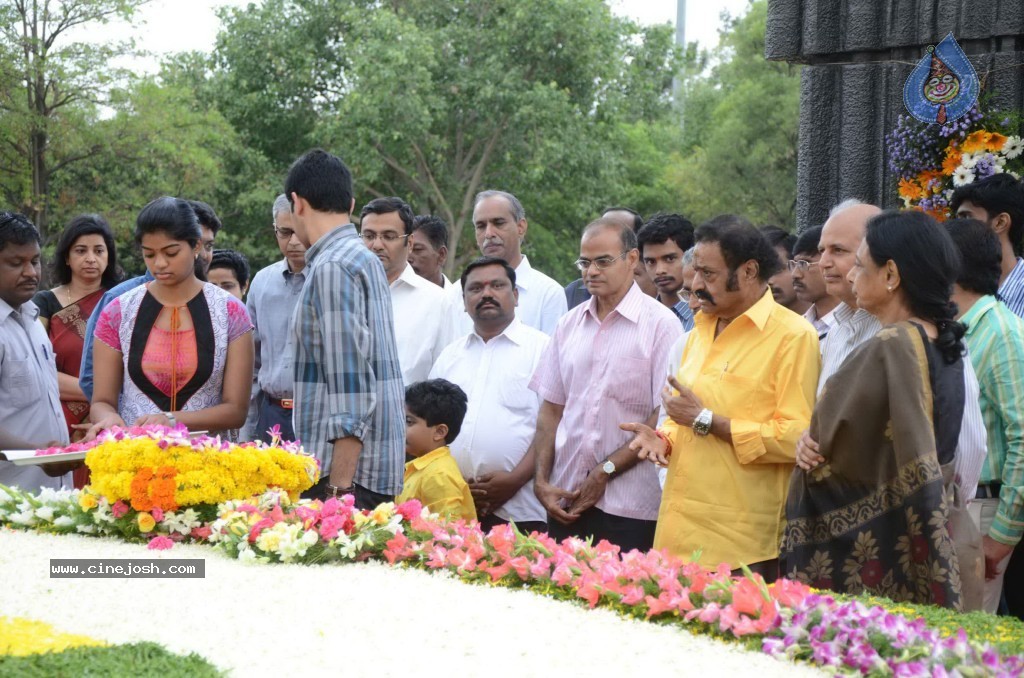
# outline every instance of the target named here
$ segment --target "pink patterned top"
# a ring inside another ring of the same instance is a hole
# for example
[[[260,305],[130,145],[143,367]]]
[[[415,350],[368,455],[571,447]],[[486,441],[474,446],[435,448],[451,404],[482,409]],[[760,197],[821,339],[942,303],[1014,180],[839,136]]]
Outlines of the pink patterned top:
[[[198,356],[194,329],[178,331],[176,339],[172,332],[153,327],[142,356],[142,366],[144,374],[160,391],[169,396],[172,394],[172,372],[176,371],[178,383],[187,383],[195,374],[198,364]],[[174,355],[172,346],[177,341],[178,355]],[[176,369],[172,369],[172,360]]]
[[[96,338],[122,354],[124,371],[119,412],[129,425],[140,415],[173,409],[193,411],[213,406],[220,403],[228,345],[253,329],[248,313],[242,302],[213,285],[206,283],[201,294],[177,311],[191,316],[193,329],[176,331],[172,342],[172,332],[156,328],[157,317],[168,310],[148,294],[148,285],[137,288],[114,300],[101,313],[95,332]],[[175,379],[178,393],[173,393]]]

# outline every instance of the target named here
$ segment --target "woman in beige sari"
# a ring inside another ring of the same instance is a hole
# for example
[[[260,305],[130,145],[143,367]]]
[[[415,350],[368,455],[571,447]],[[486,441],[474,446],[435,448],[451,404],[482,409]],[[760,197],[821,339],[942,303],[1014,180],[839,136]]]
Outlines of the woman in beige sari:
[[[879,318],[884,329],[856,349],[826,385],[815,409],[809,434],[819,445],[818,454],[799,454],[786,505],[787,524],[782,545],[783,571],[792,578],[843,593],[867,592],[898,600],[961,608],[960,568],[950,533],[946,485],[951,475],[964,406],[963,328],[956,320],[950,294],[959,266],[959,255],[947,233],[925,214],[913,212],[886,212],[871,220],[850,276],[859,306]]]

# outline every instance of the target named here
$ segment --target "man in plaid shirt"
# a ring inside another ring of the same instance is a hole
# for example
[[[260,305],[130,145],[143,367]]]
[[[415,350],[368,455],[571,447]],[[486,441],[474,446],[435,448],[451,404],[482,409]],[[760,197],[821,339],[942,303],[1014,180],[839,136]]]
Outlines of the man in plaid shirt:
[[[307,494],[315,498],[353,494],[358,508],[372,508],[381,502],[392,501],[402,490],[405,434],[404,392],[394,332],[391,297],[384,270],[378,258],[362,244],[349,217],[354,207],[351,173],[341,159],[317,148],[297,159],[286,177],[285,192],[291,203],[297,237],[306,246],[307,278],[293,318],[296,345],[293,424],[297,438],[321,463],[322,480]]]

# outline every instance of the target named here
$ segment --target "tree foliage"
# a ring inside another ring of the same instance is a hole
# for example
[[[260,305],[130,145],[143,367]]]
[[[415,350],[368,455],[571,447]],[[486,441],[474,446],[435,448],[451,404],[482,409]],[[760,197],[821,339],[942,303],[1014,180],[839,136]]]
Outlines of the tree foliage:
[[[106,215],[127,245],[136,213],[148,201],[165,193],[206,200],[226,223],[218,243],[244,251],[257,268],[278,257],[270,229],[270,207],[290,162],[309,147],[322,146],[342,156],[354,170],[358,207],[375,196],[398,195],[420,212],[442,215],[453,232],[451,273],[476,254],[470,221],[474,194],[489,187],[511,191],[522,198],[530,223],[525,250],[537,266],[565,282],[572,278],[581,229],[607,205],[628,205],[643,213],[679,210],[696,222],[728,210],[762,221],[791,224],[795,189],[798,69],[763,60],[765,0],[752,1],[748,14],[725,22],[719,47],[710,54],[675,47],[671,25],[643,27],[613,14],[603,0],[270,0],[219,10],[222,26],[212,53],[183,53],[168,57],[156,77],[138,77],[111,68],[111,60],[132,46],[73,42],[66,31],[88,29],[113,18],[130,18],[141,0],[0,0],[0,189],[7,205],[27,211],[50,237],[71,215],[92,210]],[[34,12],[49,12],[47,21],[29,21]]]
[[[752,1],[745,16],[727,19],[721,33],[720,43],[713,56],[717,63],[708,75],[695,75],[686,80],[682,148],[670,164],[667,180],[699,220],[727,212],[743,214],[758,223],[774,223],[790,230],[795,220],[796,153],[799,111],[799,67],[763,59],[767,0]]]

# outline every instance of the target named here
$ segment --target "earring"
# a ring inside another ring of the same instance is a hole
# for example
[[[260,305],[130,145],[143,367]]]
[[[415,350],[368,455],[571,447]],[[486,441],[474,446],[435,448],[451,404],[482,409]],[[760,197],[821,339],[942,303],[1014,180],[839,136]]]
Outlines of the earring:
[[[891,286],[887,286],[887,289],[889,293],[892,293],[893,291],[893,287]]]

